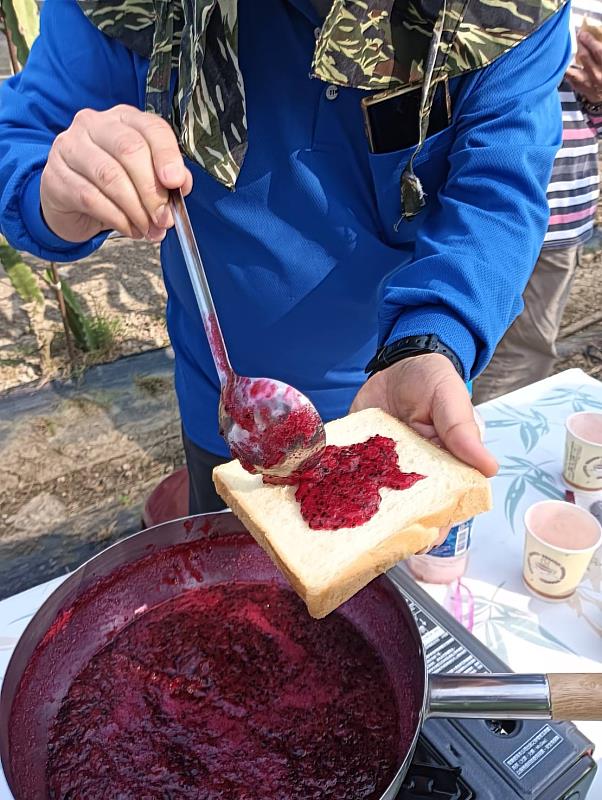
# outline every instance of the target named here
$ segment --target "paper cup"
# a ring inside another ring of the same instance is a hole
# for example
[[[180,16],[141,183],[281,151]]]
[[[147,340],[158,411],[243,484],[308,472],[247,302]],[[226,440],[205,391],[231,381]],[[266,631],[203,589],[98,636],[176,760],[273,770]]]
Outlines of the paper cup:
[[[602,527],[593,515],[584,509],[563,501],[550,500],[539,502],[531,506],[525,514],[525,525],[526,531],[523,570],[523,578],[528,588],[545,599],[560,600],[572,595],[581,581],[597,548],[602,544]]]
[[[566,440],[563,476],[568,483],[580,489],[591,490],[602,490],[602,413],[588,412],[580,412],[571,415],[566,422]]]

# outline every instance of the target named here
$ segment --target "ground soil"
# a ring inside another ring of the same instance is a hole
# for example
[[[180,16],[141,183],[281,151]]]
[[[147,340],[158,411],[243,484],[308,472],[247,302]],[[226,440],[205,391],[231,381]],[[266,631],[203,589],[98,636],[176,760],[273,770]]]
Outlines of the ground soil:
[[[580,367],[593,376],[602,379],[602,238],[597,234],[586,246],[583,251],[580,265],[576,273],[565,312],[558,346],[559,358],[556,364],[556,372],[573,367]]]
[[[107,351],[91,354],[77,353],[74,371],[69,362],[61,318],[53,291],[40,279],[45,304],[24,304],[0,269],[0,596],[5,596],[72,568],[111,541],[139,529],[144,501],[160,480],[183,463],[178,411],[173,386],[173,367],[164,320],[165,295],[157,247],[112,239],[97,253],[84,260],[60,268],[60,278],[67,280],[89,313],[99,315],[116,326],[114,343]],[[38,277],[48,265],[28,258]]]
[[[161,479],[183,463],[177,405],[173,389],[173,363],[170,359],[164,319],[165,296],[157,249],[150,245],[112,239],[94,256],[61,268],[61,274],[81,298],[86,309],[118,324],[114,344],[106,352],[89,355],[78,354],[74,377],[65,382],[70,370],[61,320],[52,290],[40,281],[46,301],[42,307],[23,304],[5,275],[0,272],[0,598],[71,569],[119,537],[139,529],[144,502]],[[585,251],[566,310],[562,331],[570,331],[602,312],[602,243],[595,239]],[[558,370],[578,366],[597,377],[602,377],[602,318],[560,340]],[[38,273],[47,265],[31,260]],[[99,362],[106,366],[86,367]]]
[[[117,239],[107,241],[98,252],[83,260],[66,265],[58,265],[60,278],[66,281],[82,302],[84,308],[89,314],[101,316],[106,322],[115,327],[114,344],[104,352],[90,354],[76,353],[76,371],[95,363],[112,361],[120,357],[168,345],[164,314],[165,291],[162,279],[158,247],[149,244]],[[67,376],[71,370],[65,344],[65,336],[58,305],[54,292],[41,277],[48,264],[26,255],[26,260],[35,270],[44,298],[44,305],[24,303],[12,287],[0,265],[0,392],[37,379],[43,382]]]

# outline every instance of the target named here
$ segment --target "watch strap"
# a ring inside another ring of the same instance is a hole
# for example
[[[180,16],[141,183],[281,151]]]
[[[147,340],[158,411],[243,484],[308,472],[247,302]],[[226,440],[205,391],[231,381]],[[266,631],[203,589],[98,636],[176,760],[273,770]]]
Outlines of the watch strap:
[[[415,335],[404,337],[382,347],[366,366],[365,371],[371,375],[406,358],[429,353],[438,353],[448,358],[462,378],[464,378],[464,370],[460,360],[453,350],[446,345],[434,334],[427,334],[423,335]]]
[[[587,101],[583,103],[584,110],[591,114],[600,114],[602,111],[602,102],[594,103]]]
[[[581,95],[578,95],[578,98],[582,106],[585,111],[591,114],[600,114],[602,111],[602,101],[596,102],[591,102]]]

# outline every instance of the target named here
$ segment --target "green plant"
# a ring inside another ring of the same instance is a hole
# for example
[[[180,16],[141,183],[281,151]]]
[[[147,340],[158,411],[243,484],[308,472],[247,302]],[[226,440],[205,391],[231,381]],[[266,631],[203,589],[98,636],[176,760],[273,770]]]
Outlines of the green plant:
[[[18,71],[18,67],[25,64],[32,44],[39,32],[39,13],[36,0],[0,0],[0,9],[4,31],[8,41],[13,71]],[[16,56],[19,64],[14,64]]]
[[[120,328],[120,324],[118,320],[114,318],[109,318],[101,314],[97,314],[90,317],[90,328],[92,340],[92,351],[100,353],[106,353],[114,346],[116,338]]]
[[[85,312],[78,297],[66,281],[61,278],[59,287],[64,299],[67,323],[77,347],[84,352],[107,352],[114,343],[119,324],[117,320],[110,319],[101,314],[91,315]],[[47,269],[44,274],[44,278],[51,287],[56,288],[55,277],[51,270]]]
[[[50,437],[56,436],[57,428],[56,424],[51,418],[42,416],[43,417],[36,417],[32,422],[32,427],[36,429]]]
[[[23,260],[19,252],[10,247],[4,238],[0,236],[0,262],[4,268],[12,285],[24,302],[32,302],[43,303],[43,296],[33,271]]]
[[[77,346],[82,350],[87,352],[92,349],[92,335],[90,331],[90,326],[89,319],[81,307],[79,300],[66,281],[62,280],[58,286],[65,300],[66,315],[69,328],[73,335]],[[51,269],[47,269],[44,273],[44,278],[50,287],[57,288]]]
[[[77,363],[72,349],[71,334],[79,349],[87,353],[105,353],[113,346],[119,326],[118,321],[99,314],[89,315],[83,310],[80,300],[65,281],[59,279],[55,264],[51,264],[44,274],[44,279],[55,292],[65,331],[66,344],[72,369],[77,370]],[[0,0],[0,29],[6,35],[13,73],[17,72],[25,65],[32,45],[39,32],[39,10],[37,0]],[[44,299],[34,273],[21,256],[0,236],[0,261],[4,267],[13,286],[23,300],[42,303]]]

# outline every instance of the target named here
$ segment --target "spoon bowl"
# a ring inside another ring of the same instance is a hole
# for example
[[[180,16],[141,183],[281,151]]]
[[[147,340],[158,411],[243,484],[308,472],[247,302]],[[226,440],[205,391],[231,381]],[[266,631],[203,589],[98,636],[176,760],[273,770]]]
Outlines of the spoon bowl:
[[[268,378],[253,378],[234,376],[221,393],[219,411],[220,431],[226,440],[232,452],[247,470],[278,478],[286,478],[317,458],[326,445],[325,431],[321,418],[313,405],[305,395],[286,383]]]

